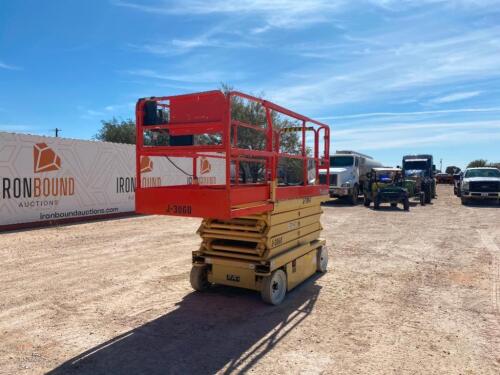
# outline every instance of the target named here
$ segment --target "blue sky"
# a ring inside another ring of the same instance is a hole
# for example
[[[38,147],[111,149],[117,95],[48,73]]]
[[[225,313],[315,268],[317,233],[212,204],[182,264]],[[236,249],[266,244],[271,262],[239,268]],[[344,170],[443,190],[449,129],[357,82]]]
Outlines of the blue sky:
[[[135,99],[146,96],[169,95],[213,89],[225,82],[242,91],[258,94],[296,111],[332,124],[332,149],[352,149],[367,153],[389,165],[399,164],[403,154],[417,152],[433,153],[437,164],[462,166],[476,157],[500,162],[500,0],[405,0],[298,0],[206,0],[140,0],[2,0],[0,4],[0,130],[50,135],[55,127],[63,128],[63,137],[90,139],[97,132],[101,119],[133,117]]]

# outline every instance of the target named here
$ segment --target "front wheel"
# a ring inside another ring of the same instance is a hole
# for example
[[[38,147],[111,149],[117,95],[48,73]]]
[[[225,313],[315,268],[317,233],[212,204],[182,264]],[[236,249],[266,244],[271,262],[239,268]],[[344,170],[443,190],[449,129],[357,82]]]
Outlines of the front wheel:
[[[353,187],[351,196],[349,198],[349,203],[352,205],[356,205],[358,200],[359,193],[359,189],[357,185]]]
[[[463,197],[461,197],[461,204],[463,205],[467,205],[468,202],[467,198]]]
[[[379,201],[378,197],[376,197],[374,203],[374,209],[378,210],[380,207],[380,199]]]
[[[396,208],[397,207],[397,203],[393,202],[391,204],[390,202],[390,206],[393,208]]]
[[[261,294],[263,301],[269,304],[276,305],[280,304],[284,299],[286,294],[287,286],[287,279],[286,275],[284,271],[280,269],[274,271],[271,275],[264,277],[262,285]]]
[[[190,274],[190,282],[193,289],[197,291],[204,291],[210,287],[210,283],[208,280],[208,267],[205,265],[201,266],[197,266],[193,265]]]

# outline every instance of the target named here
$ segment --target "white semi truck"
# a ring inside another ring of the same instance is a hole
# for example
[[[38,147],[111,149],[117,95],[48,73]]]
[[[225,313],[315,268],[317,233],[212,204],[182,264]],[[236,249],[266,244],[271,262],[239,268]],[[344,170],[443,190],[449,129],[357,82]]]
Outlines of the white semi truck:
[[[337,151],[334,155],[330,156],[330,177],[329,186],[330,196],[340,198],[347,197],[351,204],[357,204],[359,193],[363,191],[363,184],[367,182],[367,178],[366,174],[373,168],[382,167],[382,163],[375,161],[372,157],[353,151]],[[320,182],[326,182],[326,173],[321,173],[320,178]]]

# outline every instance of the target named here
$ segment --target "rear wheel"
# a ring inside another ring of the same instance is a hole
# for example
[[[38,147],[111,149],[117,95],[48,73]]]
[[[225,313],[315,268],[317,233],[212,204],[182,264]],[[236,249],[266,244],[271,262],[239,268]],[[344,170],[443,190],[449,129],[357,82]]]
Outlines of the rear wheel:
[[[427,186],[424,191],[425,193],[425,203],[431,203],[431,193],[430,189],[431,190],[429,186]]]
[[[197,291],[204,291],[209,288],[210,284],[208,280],[208,267],[205,265],[201,266],[197,266],[193,265],[190,274],[190,282],[193,289]]]
[[[425,205],[425,194],[424,192],[420,192],[419,197],[420,201],[420,205],[423,206]]]
[[[376,209],[376,210],[380,208],[380,201],[378,197],[376,197],[374,203],[374,209]]]
[[[369,207],[371,202],[370,199],[368,199],[365,195],[364,200],[364,205],[365,207]]]
[[[403,206],[405,211],[409,211],[410,207],[409,198],[405,198],[405,200],[403,202]]]
[[[393,202],[394,203],[390,203],[390,206],[394,208],[397,207],[397,203]]]
[[[461,199],[461,204],[463,205],[467,205],[468,202],[467,198],[466,198],[462,196]]]
[[[286,275],[284,271],[280,269],[274,271],[271,275],[264,277],[261,292],[261,296],[264,302],[274,305],[280,304],[284,299],[286,294],[287,284],[287,280]]]
[[[323,273],[327,272],[328,258],[328,249],[324,246],[321,247],[317,249],[317,271]]]

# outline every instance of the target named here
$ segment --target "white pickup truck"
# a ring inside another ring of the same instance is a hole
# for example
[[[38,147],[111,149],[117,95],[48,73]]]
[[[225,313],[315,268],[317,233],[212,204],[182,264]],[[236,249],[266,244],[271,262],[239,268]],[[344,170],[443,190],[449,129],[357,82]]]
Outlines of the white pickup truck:
[[[463,177],[460,183],[460,193],[462,204],[466,204],[473,199],[488,199],[500,201],[500,170],[496,168],[486,167],[479,168],[469,168],[464,171]]]
[[[372,157],[353,151],[336,151],[335,155],[330,156],[330,167],[329,171],[330,175],[329,187],[330,197],[335,197],[339,198],[348,197],[349,204],[357,204],[359,194],[364,191],[363,186],[367,181],[367,174],[373,168],[382,167],[382,164],[372,159]],[[326,183],[326,171],[320,174],[320,183]]]

